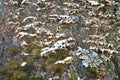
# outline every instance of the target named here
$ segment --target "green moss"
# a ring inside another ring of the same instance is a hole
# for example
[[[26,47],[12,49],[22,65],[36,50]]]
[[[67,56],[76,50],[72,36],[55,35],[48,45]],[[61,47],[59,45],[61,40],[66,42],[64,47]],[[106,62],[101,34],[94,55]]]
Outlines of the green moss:
[[[37,42],[33,42],[31,43],[26,47],[22,49],[24,52],[28,53],[32,53],[33,54],[34,52],[34,56],[37,51],[37,53],[41,51],[40,50],[43,46],[43,45]],[[35,51],[36,51],[36,52],[35,53]]]
[[[26,73],[25,73],[21,71],[16,71],[13,73],[13,77],[12,75],[11,80],[27,80],[27,76]]]
[[[94,67],[90,68],[89,71],[90,77],[95,77],[93,78],[97,77],[97,73],[98,73],[96,68]]]
[[[34,29],[31,25],[31,27],[28,27],[26,31],[29,33],[33,34],[36,33],[35,27]]]
[[[41,57],[39,61],[41,65],[46,67],[46,66],[54,64],[56,60],[57,59],[53,58],[43,57],[45,58]]]
[[[69,51],[67,50],[59,50],[61,51],[57,51],[56,54],[56,59],[60,60],[65,59],[68,55],[69,57]],[[55,56],[54,55],[54,57],[55,57]]]
[[[38,55],[40,53],[40,49],[33,49],[31,55]]]
[[[39,4],[37,4],[39,8],[44,8],[46,5],[44,1],[40,2],[37,3]]]
[[[29,80],[42,80],[44,79],[35,73],[31,73],[29,77]]]
[[[9,49],[10,52],[11,50],[11,53],[17,52],[19,49],[19,47],[15,46],[11,46]]]
[[[20,67],[20,62],[14,59],[10,59],[8,63],[9,64],[9,68],[12,69],[19,69]]]
[[[8,71],[6,67],[2,68],[1,67],[0,72],[1,74],[5,75]]]
[[[62,67],[59,66],[59,67],[54,68],[54,72],[60,77],[62,74],[64,70],[64,67],[60,66]]]
[[[69,75],[69,80],[77,80],[77,73],[75,72],[70,72]]]

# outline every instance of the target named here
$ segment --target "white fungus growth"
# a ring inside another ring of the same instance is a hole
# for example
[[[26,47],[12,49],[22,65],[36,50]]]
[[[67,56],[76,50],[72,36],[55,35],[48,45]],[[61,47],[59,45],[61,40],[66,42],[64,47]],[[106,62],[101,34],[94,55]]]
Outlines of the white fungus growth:
[[[75,44],[75,39],[70,37],[70,38],[62,40],[60,40],[56,42],[52,45],[52,47],[43,48],[41,54],[39,55],[44,56],[48,56],[51,52],[55,52],[57,50],[62,50],[63,49],[64,50],[68,48],[66,47],[68,47],[72,48]]]
[[[23,66],[24,66],[28,63],[26,62],[24,62],[20,65]]]

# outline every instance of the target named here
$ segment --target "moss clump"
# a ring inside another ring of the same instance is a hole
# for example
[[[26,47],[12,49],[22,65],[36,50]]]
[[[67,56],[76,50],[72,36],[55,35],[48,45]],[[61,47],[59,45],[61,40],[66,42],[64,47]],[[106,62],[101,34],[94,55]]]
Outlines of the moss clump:
[[[27,32],[32,34],[36,33],[35,27],[34,29],[32,26],[27,28]]]
[[[64,70],[64,66],[56,66],[56,68],[54,68],[54,71],[59,77],[63,75],[62,74]]]
[[[31,73],[29,77],[29,80],[43,80],[43,78],[42,78],[38,75],[35,73]]]
[[[31,55],[38,55],[40,53],[40,49],[33,49]]]
[[[8,68],[11,69],[19,69],[20,67],[20,61],[17,60],[13,58],[13,59],[11,58],[10,60],[9,58],[8,65],[9,65]]]
[[[98,73],[96,68],[94,67],[90,68],[89,71],[90,77],[92,77],[96,78],[97,77],[97,73]]]
[[[26,73],[25,73],[21,71],[16,71],[13,73],[13,77],[12,75],[11,80],[27,80],[27,76]]]
[[[37,3],[39,4],[37,4],[39,8],[44,8],[46,5],[44,1],[40,2]]]

